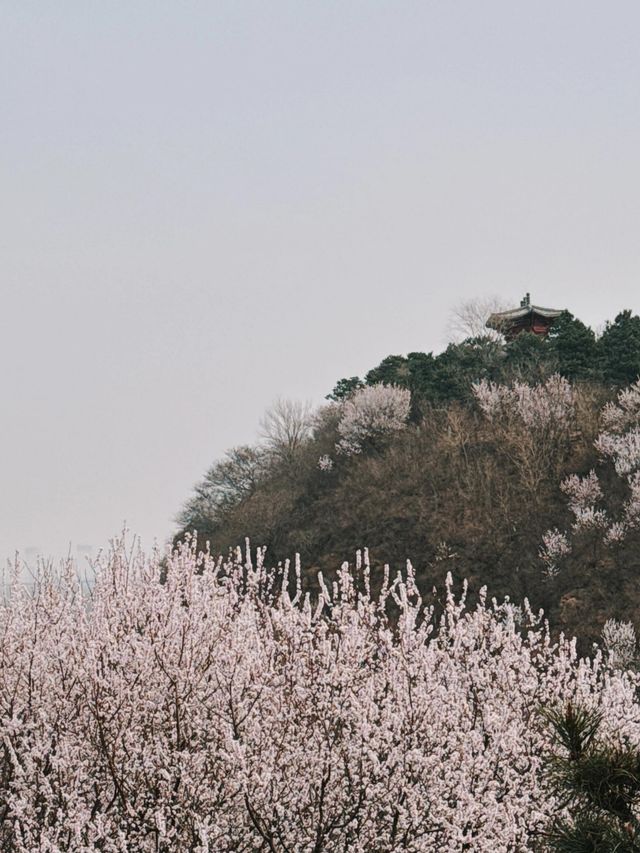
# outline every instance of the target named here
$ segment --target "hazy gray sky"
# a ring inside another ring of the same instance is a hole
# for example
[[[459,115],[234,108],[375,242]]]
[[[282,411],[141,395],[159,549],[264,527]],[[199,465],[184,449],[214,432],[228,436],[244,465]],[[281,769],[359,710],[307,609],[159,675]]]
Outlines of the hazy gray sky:
[[[0,82],[1,300],[0,555],[33,545],[54,553],[72,544],[103,544],[125,521],[148,542],[171,534],[173,515],[207,466],[230,445],[253,440],[262,411],[277,395],[321,400],[338,377],[365,372],[387,354],[442,348],[449,311],[461,300],[495,293],[515,302],[529,289],[536,303],[567,308],[597,326],[625,306],[640,310],[640,6],[636,1],[370,2],[176,2],[5,2],[0,5]]]

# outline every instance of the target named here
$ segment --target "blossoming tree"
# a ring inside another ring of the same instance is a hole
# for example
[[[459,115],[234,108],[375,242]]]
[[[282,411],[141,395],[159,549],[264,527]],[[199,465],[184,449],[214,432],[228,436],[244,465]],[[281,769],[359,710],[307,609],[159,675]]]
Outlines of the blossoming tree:
[[[640,380],[619,392],[615,402],[606,403],[601,414],[602,429],[594,444],[603,463],[610,462],[625,496],[621,501],[610,491],[605,495],[600,478],[594,470],[585,475],[571,475],[562,481],[561,488],[568,498],[568,506],[573,518],[570,532],[548,531],[543,539],[541,554],[550,572],[556,573],[561,562],[571,551],[576,540],[589,535],[594,543],[600,542],[605,546],[615,546],[621,544],[640,528]]]
[[[576,420],[574,391],[567,380],[556,374],[536,386],[518,381],[508,385],[483,380],[473,385],[473,392],[479,408],[491,426],[496,443],[501,452],[509,456],[519,477],[529,485],[532,503],[544,497],[540,491],[540,486],[554,471],[559,469],[569,447]]]
[[[610,667],[606,654],[580,661],[573,641],[553,642],[538,614],[489,601],[483,592],[477,605],[468,606],[464,588],[456,597],[449,577],[439,609],[424,607],[411,568],[393,578],[387,569],[375,582],[380,594],[372,594],[372,571],[365,556],[351,569],[345,564],[330,584],[320,577],[317,597],[302,593],[299,564],[266,570],[263,552],[216,560],[187,544],[171,554],[146,557],[120,543],[98,559],[92,594],[83,597],[72,564],[60,574],[41,566],[31,593],[15,579],[0,611],[0,849],[15,851],[105,851],[270,851],[300,853],[351,851],[413,851],[495,853],[533,849],[561,806],[541,772],[552,739],[540,709],[574,702],[600,713],[606,735],[640,745],[640,708],[635,697],[636,675]]]
[[[337,450],[348,456],[360,453],[366,445],[371,445],[405,428],[410,412],[411,394],[408,389],[379,383],[359,389],[343,403],[341,417],[338,424],[338,431],[340,438],[337,444]]]

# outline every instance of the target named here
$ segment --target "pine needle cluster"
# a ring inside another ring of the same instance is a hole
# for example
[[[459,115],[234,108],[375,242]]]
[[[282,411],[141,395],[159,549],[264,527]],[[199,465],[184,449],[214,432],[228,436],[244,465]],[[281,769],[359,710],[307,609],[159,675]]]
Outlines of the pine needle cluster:
[[[640,823],[636,816],[636,808],[640,799],[640,751],[636,747],[609,743],[600,733],[602,713],[568,703],[565,707],[548,712],[546,716],[552,727],[559,750],[551,761],[549,778],[563,812],[569,812],[570,818],[557,818],[548,836],[546,850],[556,853],[640,853]]]

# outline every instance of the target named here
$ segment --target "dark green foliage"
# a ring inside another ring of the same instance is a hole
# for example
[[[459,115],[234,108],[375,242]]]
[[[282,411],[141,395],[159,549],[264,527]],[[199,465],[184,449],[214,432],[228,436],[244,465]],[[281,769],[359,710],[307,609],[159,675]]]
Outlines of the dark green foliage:
[[[635,381],[640,375],[640,317],[632,314],[630,310],[626,310],[617,315],[613,323],[608,323],[599,342],[602,355],[605,378],[610,381],[617,384],[629,384]]]
[[[425,401],[433,402],[439,399],[436,376],[437,370],[437,361],[431,353],[411,352],[407,357],[396,355],[386,357],[379,365],[368,372],[365,377],[366,385],[374,385],[379,383],[407,388],[411,391],[412,399],[412,420],[416,421],[420,416]]]
[[[554,837],[549,848],[556,853],[638,853],[640,847],[616,821],[591,816],[587,814],[579,816],[572,824],[558,826],[554,833]]]
[[[451,344],[440,354],[413,352],[406,356],[390,355],[366,374],[364,383],[356,377],[341,380],[328,398],[336,400],[343,399],[363,384],[371,385],[379,383],[396,385],[411,389],[414,421],[431,405],[441,405],[453,402],[470,402],[472,383],[484,378],[496,382],[520,381],[535,384],[557,372],[573,381],[606,382],[616,386],[632,383],[640,374],[640,318],[627,311],[620,313],[598,341],[593,330],[566,310],[556,321],[547,337],[523,331],[506,344],[484,337],[470,338],[458,344]]]
[[[450,344],[443,353],[435,356],[431,353],[412,352],[406,357],[395,355],[386,357],[378,366],[367,373],[365,379],[367,385],[380,383],[397,385],[411,390],[416,412],[420,412],[426,403],[439,405],[453,401],[469,401],[471,397],[471,384],[482,378],[496,378],[500,373],[504,357],[501,345],[487,338],[471,338],[459,344]]]
[[[521,381],[533,383],[540,382],[555,371],[550,356],[550,348],[547,338],[528,332],[522,332],[506,345],[503,371],[505,379],[512,381]]]
[[[436,360],[432,353],[412,352],[407,355],[406,363],[409,374],[409,386],[412,396],[412,421],[418,421],[423,413],[424,404],[433,402],[436,397]]]
[[[547,711],[545,715],[553,727],[555,736],[560,745],[566,750],[571,761],[577,761],[590,746],[598,730],[602,717],[600,713],[569,704],[566,708]]]
[[[347,398],[355,391],[364,386],[364,384],[360,378],[356,376],[348,378],[343,378],[338,381],[330,394],[326,395],[326,398],[335,402],[339,402]]]
[[[406,357],[399,355],[389,355],[379,365],[368,372],[365,377],[365,381],[367,385],[372,385],[381,383],[387,385],[397,385],[403,387],[410,387],[410,371]]]
[[[436,361],[432,353],[414,352],[410,352],[406,359],[410,377],[410,388],[417,393],[428,394],[429,390],[433,385]]]
[[[640,851],[640,828],[634,816],[634,810],[640,798],[640,752],[634,747],[613,745],[598,736],[601,714],[569,703],[566,708],[546,713],[561,751],[552,757],[549,778],[558,796],[571,812],[571,819],[558,818],[549,834],[548,849],[557,853],[571,853],[575,851],[621,851]]]
[[[489,338],[470,338],[459,344],[450,344],[445,351],[435,359],[435,375],[434,388],[438,403],[457,401],[469,402],[472,398],[472,384],[484,378],[493,379],[500,375],[504,360],[502,348],[499,344]]]
[[[571,380],[599,379],[601,373],[600,356],[598,345],[595,334],[592,329],[573,316],[570,312],[566,311],[556,320],[551,329],[548,338],[550,355],[557,369],[562,375]]]

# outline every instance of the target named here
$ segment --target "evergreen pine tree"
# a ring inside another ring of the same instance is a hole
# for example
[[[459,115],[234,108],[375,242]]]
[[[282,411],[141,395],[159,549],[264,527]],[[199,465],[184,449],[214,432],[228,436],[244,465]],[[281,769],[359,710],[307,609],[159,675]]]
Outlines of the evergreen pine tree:
[[[472,397],[472,384],[482,379],[495,380],[501,368],[503,360],[503,345],[486,337],[468,338],[460,344],[449,344],[445,351],[436,357],[433,387],[434,400],[439,403],[469,401]]]
[[[510,382],[515,380],[536,383],[545,379],[553,372],[549,356],[550,350],[548,340],[533,333],[525,331],[519,334],[506,345],[503,367],[503,379]]]
[[[567,808],[572,816],[568,819],[559,817],[548,834],[546,849],[557,853],[640,853],[640,825],[634,813],[640,799],[640,750],[634,747],[613,745],[598,736],[601,718],[599,713],[569,703],[565,708],[548,713],[560,751],[551,761],[549,778],[561,805]]]
[[[364,387],[364,382],[357,376],[347,378],[343,378],[338,381],[330,394],[326,395],[326,399],[338,402],[348,398],[358,389]]]
[[[608,323],[600,341],[603,362],[604,378],[616,384],[624,385],[633,383],[640,375],[640,317],[632,314],[630,310],[626,310],[617,315],[613,323]]]
[[[566,310],[556,321],[549,332],[549,343],[550,355],[558,372],[570,380],[581,379],[597,379],[600,373],[598,345],[594,331]]]
[[[385,384],[386,385],[394,385],[402,387],[409,387],[410,383],[410,373],[406,357],[399,355],[390,355],[383,359],[379,365],[368,372],[365,377],[365,381],[367,385]]]

